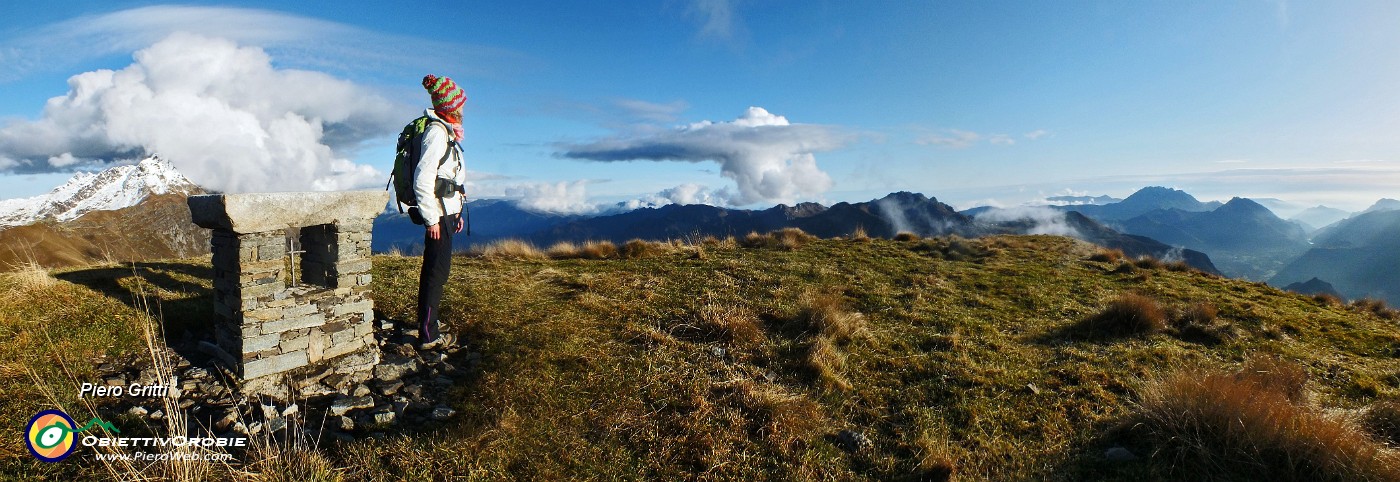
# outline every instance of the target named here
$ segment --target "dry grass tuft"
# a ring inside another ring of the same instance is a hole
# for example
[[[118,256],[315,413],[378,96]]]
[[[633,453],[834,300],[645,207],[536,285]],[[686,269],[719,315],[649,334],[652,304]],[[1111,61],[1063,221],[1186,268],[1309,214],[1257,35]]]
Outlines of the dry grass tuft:
[[[1131,429],[1153,447],[1153,457],[1175,476],[1192,478],[1208,474],[1222,479],[1243,480],[1400,480],[1400,458],[1346,417],[1329,414],[1302,401],[1301,382],[1307,380],[1300,366],[1274,360],[1261,360],[1235,374],[1183,371],[1161,379],[1144,388]]]
[[[747,248],[772,248],[786,250],[796,250],[807,243],[819,239],[798,228],[790,227],[764,234],[760,234],[756,232],[751,232],[738,244]]]
[[[711,248],[733,249],[738,246],[738,243],[733,236],[727,236],[723,238],[718,238],[714,236],[706,236],[700,240],[699,246]]]
[[[852,387],[845,376],[847,357],[830,338],[819,336],[814,338],[807,352],[806,365],[812,372],[825,390],[849,391]]]
[[[1214,304],[1207,302],[1200,302],[1184,307],[1173,308],[1170,317],[1177,336],[1185,340],[1209,344],[1218,344],[1238,335],[1238,331],[1235,326],[1223,320],[1217,320],[1218,310]]]
[[[1400,311],[1389,309],[1384,300],[1366,297],[1353,301],[1350,306],[1355,311],[1373,314],[1379,318],[1389,320],[1400,319]]]
[[[554,259],[607,259],[617,257],[618,253],[617,247],[611,241],[586,241],[581,246],[564,240],[553,245],[545,251],[547,256]]]
[[[1183,260],[1177,260],[1166,263],[1166,269],[1175,272],[1192,272],[1197,270]]]
[[[866,230],[863,226],[857,226],[852,232],[849,236],[849,239],[853,241],[866,242],[870,241],[871,239]]]
[[[633,239],[625,242],[621,249],[621,256],[625,258],[632,259],[644,258],[658,256],[664,254],[669,250],[669,246],[664,246],[660,244],[639,239]]]
[[[1091,261],[1111,263],[1117,263],[1126,257],[1120,249],[1101,248],[1088,258]]]
[[[1167,319],[1164,310],[1153,298],[1131,293],[1121,295],[1097,314],[1084,320],[1078,324],[1078,331],[1092,337],[1140,335],[1148,335],[1162,332],[1167,326]]]
[[[560,241],[546,249],[546,253],[550,258],[559,259],[571,259],[579,257],[579,247],[574,243],[566,241]]]
[[[790,393],[777,386],[755,383],[749,380],[742,380],[735,384],[740,403],[746,411],[752,414],[758,434],[785,452],[795,452],[803,443],[811,441],[826,422],[824,411],[818,403],[802,395]]]
[[[918,241],[923,238],[917,234],[910,232],[900,232],[895,235],[893,239],[896,241],[907,242]]]
[[[1335,295],[1324,293],[1320,293],[1312,296],[1313,300],[1321,306],[1328,307],[1340,307],[1345,305],[1344,301],[1342,299]]]
[[[1180,310],[1176,319],[1181,322],[1206,325],[1214,321],[1218,315],[1218,309],[1213,303],[1207,302],[1199,302]]]
[[[1375,403],[1368,408],[1362,418],[1363,426],[1372,434],[1393,446],[1400,446],[1400,400],[1386,400]]]
[[[775,232],[770,234],[774,239],[780,249],[792,250],[796,249],[809,242],[819,239],[807,233],[800,228],[790,227]]]
[[[829,289],[827,290],[809,290],[804,292],[799,299],[800,312],[799,319],[805,322],[810,330],[821,336],[829,338],[833,341],[842,344],[847,343],[856,338],[868,335],[866,320],[863,314],[850,310],[839,290]]]
[[[1137,268],[1148,269],[1162,269],[1166,267],[1166,264],[1162,261],[1154,257],[1145,255],[1137,258],[1134,262]]]
[[[48,269],[35,262],[30,261],[14,266],[13,271],[4,274],[3,276],[11,281],[14,287],[23,290],[39,290],[51,288],[59,281],[51,275]]]
[[[764,247],[768,244],[769,236],[755,232],[750,232],[740,241],[740,245],[746,248],[759,248]]]
[[[548,256],[532,244],[522,240],[514,239],[503,239],[491,243],[477,249],[477,253],[482,257],[491,258],[520,259],[546,259]]]
[[[340,470],[328,459],[317,450],[306,448],[277,450],[272,454],[267,454],[259,461],[249,464],[249,468],[257,472],[248,475],[246,480],[261,482],[338,482],[344,479]]]
[[[1291,402],[1301,402],[1305,400],[1306,392],[1306,385],[1309,377],[1303,366],[1274,357],[1261,357],[1252,358],[1242,370],[1234,375],[1236,380],[1243,383],[1248,383],[1267,388],[1282,395]]]
[[[710,302],[705,304],[698,309],[697,318],[697,327],[711,339],[720,339],[735,345],[745,346],[761,342],[764,337],[758,317],[754,313],[743,306],[731,304]]]
[[[615,258],[618,254],[618,250],[615,244],[610,241],[586,241],[579,249],[579,256],[586,259],[604,259]]]
[[[915,446],[919,449],[917,473],[908,479],[923,481],[940,482],[952,481],[957,472],[956,459],[951,449],[952,443],[945,437],[936,438],[927,433],[923,433],[915,441]]]

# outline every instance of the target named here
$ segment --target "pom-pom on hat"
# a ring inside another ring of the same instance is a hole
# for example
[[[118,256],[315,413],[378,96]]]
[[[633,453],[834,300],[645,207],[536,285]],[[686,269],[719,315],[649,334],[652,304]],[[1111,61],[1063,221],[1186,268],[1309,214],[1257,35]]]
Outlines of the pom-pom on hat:
[[[454,81],[447,77],[439,77],[429,74],[423,78],[422,85],[430,92],[434,110],[439,113],[459,115],[466,100],[466,94]]]

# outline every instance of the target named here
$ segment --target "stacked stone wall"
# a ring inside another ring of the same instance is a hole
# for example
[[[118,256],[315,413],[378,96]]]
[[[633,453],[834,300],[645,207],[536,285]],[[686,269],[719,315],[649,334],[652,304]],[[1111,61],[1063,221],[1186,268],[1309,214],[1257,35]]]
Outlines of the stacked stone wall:
[[[240,389],[246,393],[271,395],[277,398],[306,397],[342,392],[369,379],[380,358],[369,286],[371,279],[370,220],[359,222],[333,223],[309,226],[300,230],[301,253],[289,253],[287,230],[274,230],[242,234],[215,228],[211,241],[216,313],[215,342],[204,347],[240,378]]]

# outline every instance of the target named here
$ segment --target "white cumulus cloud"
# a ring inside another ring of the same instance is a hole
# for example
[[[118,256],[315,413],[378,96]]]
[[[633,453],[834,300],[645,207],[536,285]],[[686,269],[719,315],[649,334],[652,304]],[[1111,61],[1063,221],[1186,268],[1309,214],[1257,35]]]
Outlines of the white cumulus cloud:
[[[150,154],[163,156],[193,181],[213,190],[229,192],[348,189],[382,182],[383,173],[338,156],[337,151],[353,150],[361,140],[391,132],[401,120],[397,106],[368,89],[320,72],[274,68],[268,55],[258,47],[240,46],[229,40],[178,32],[134,54],[135,62],[122,70],[97,70],[70,77],[68,95],[49,99],[39,119],[14,121],[0,127],[0,157],[15,160],[0,168],[14,173],[59,171]]]
[[[832,178],[818,167],[814,153],[836,149],[847,143],[851,137],[830,126],[791,123],[783,116],[773,114],[760,107],[750,107],[737,120],[726,122],[703,121],[659,132],[609,138],[587,143],[562,146],[564,157],[600,161],[631,161],[638,160],[702,162],[717,162],[720,166],[722,175],[735,181],[737,191],[723,190],[725,203],[740,206],[763,202],[793,203],[797,200],[818,197],[833,186]]]

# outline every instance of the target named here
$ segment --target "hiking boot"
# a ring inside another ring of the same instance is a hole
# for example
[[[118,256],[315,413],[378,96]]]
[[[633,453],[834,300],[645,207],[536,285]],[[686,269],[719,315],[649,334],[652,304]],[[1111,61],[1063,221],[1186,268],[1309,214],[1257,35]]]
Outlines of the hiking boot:
[[[449,333],[442,333],[437,339],[429,342],[425,342],[420,344],[419,348],[426,350],[430,349],[447,348],[456,345],[457,339],[456,335]]]

